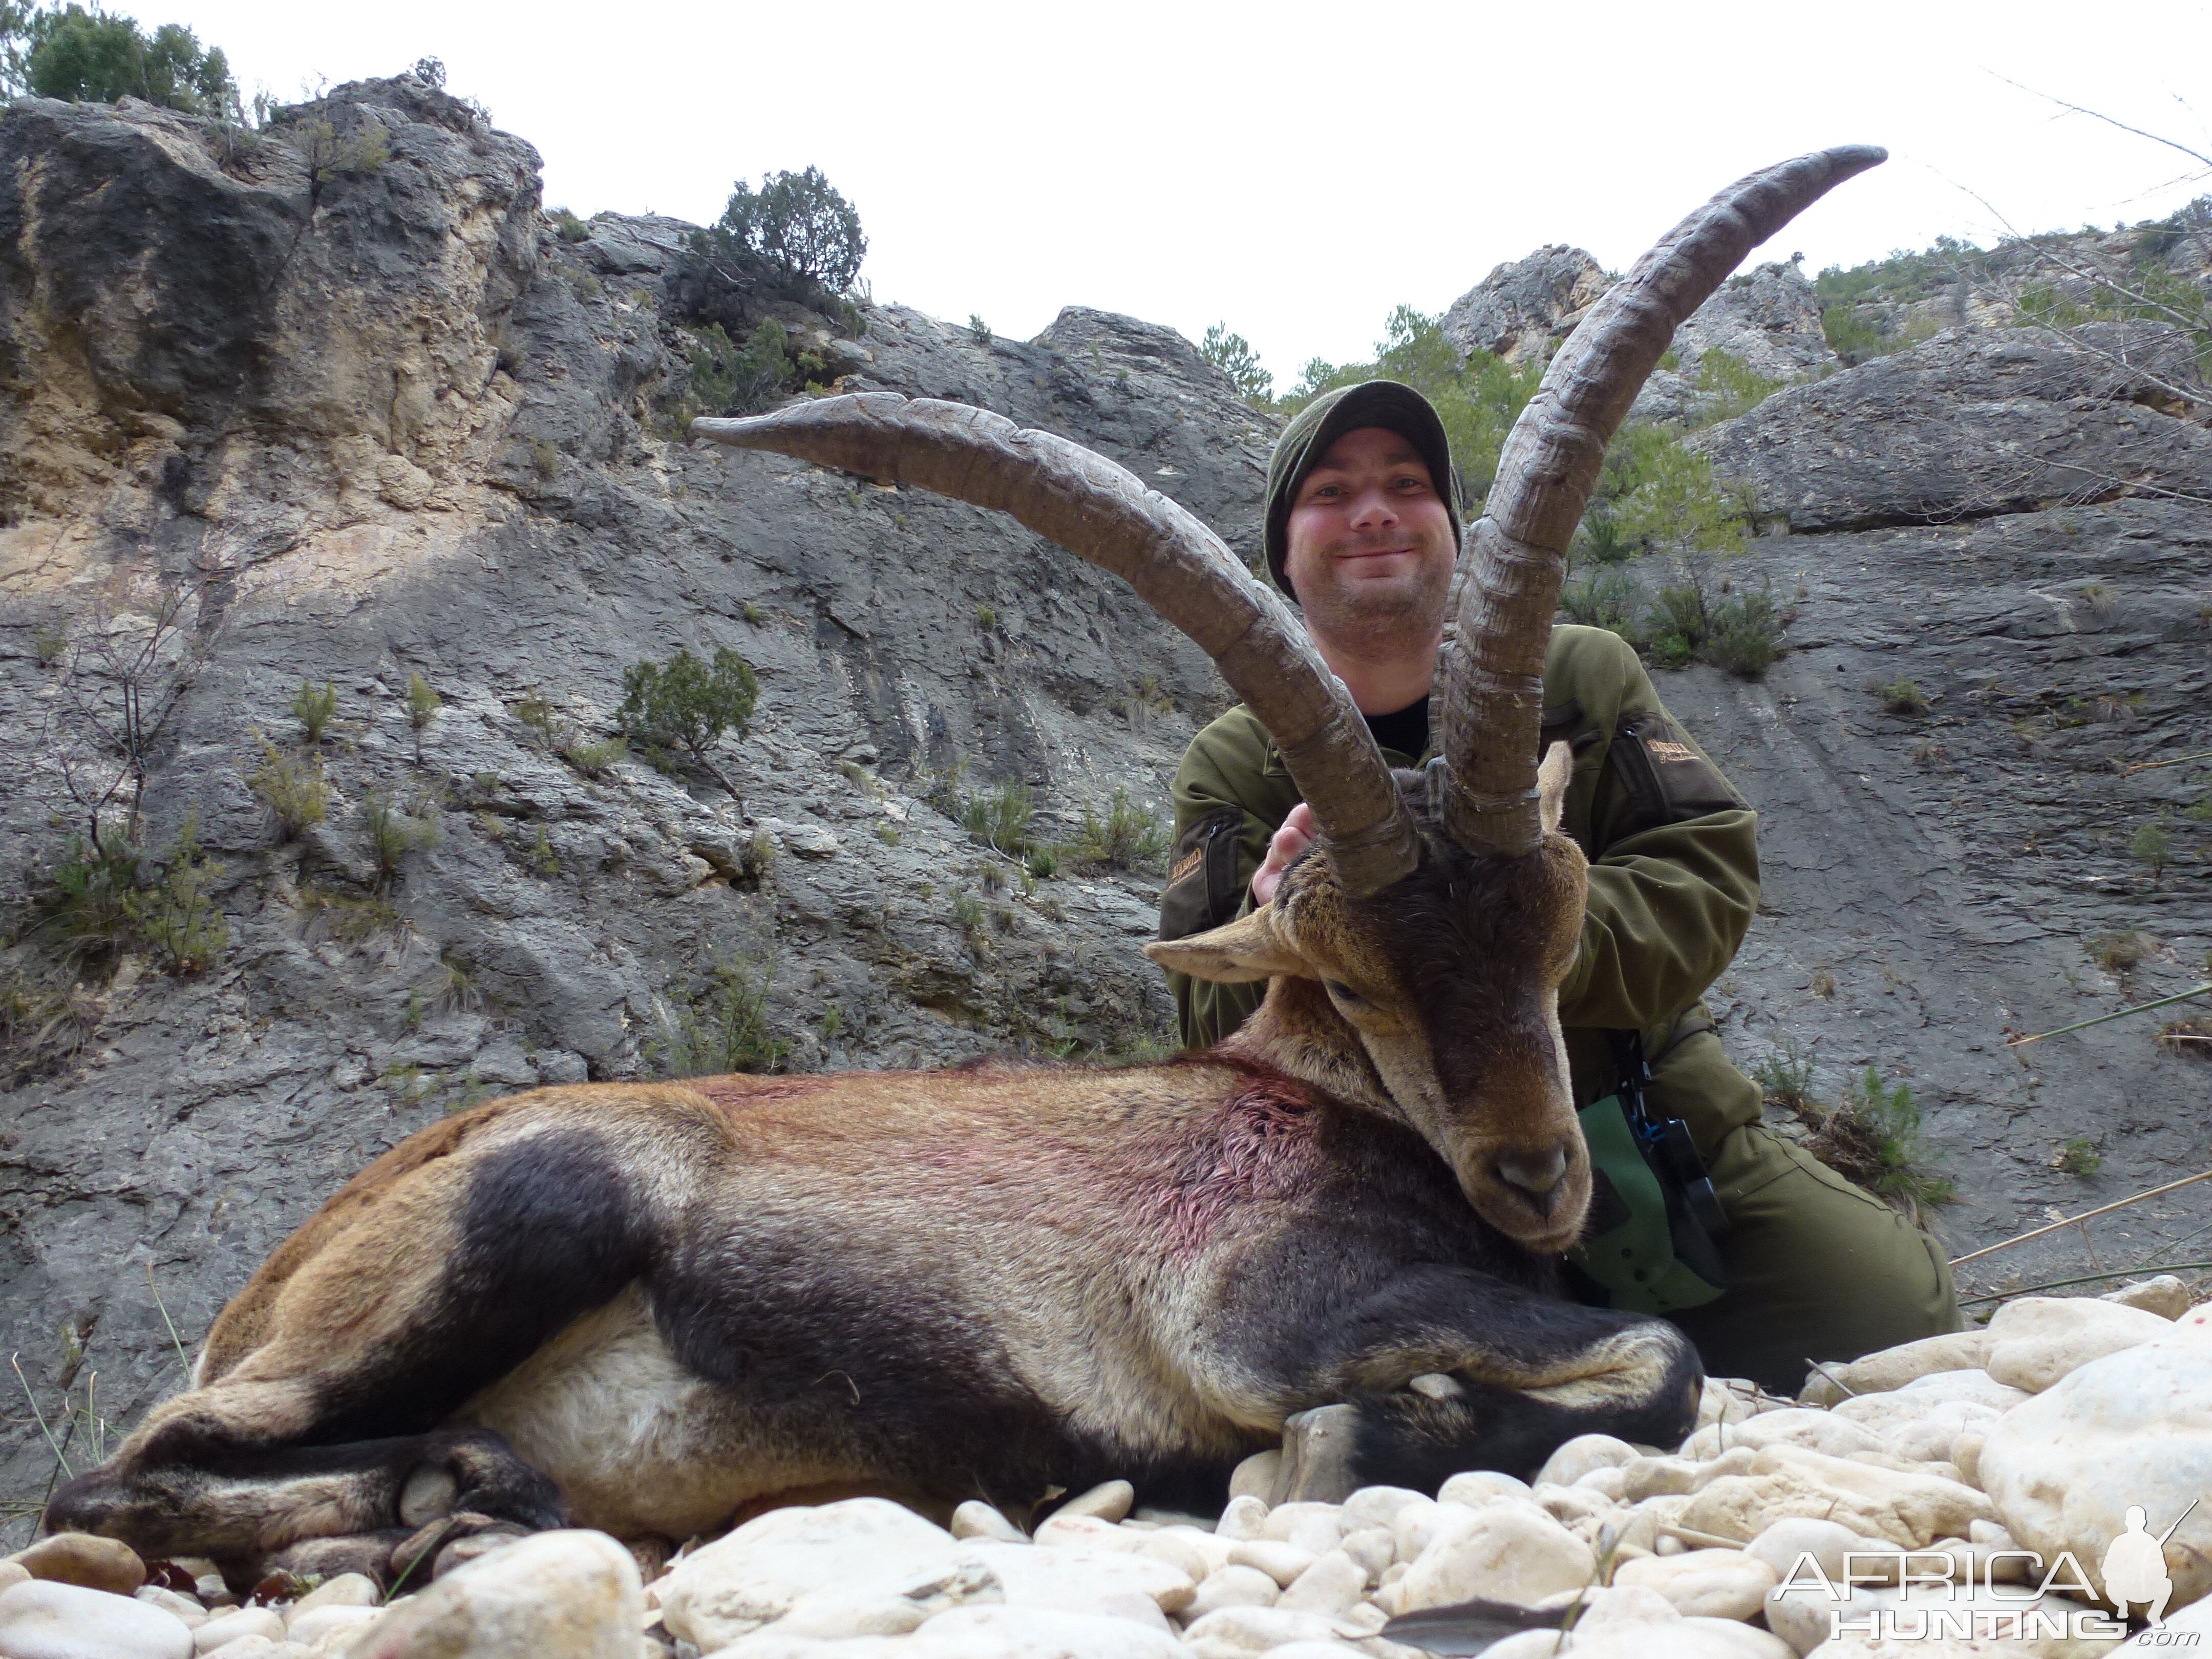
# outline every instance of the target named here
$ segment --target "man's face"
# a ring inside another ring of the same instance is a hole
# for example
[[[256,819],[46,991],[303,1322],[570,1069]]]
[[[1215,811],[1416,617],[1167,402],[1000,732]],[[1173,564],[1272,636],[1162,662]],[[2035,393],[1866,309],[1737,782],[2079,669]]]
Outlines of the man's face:
[[[1318,635],[1370,649],[1402,641],[1410,648],[1421,643],[1440,621],[1456,556],[1447,507],[1422,459],[1408,440],[1386,428],[1363,427],[1339,438],[1302,481],[1288,516],[1285,572],[1311,629]]]

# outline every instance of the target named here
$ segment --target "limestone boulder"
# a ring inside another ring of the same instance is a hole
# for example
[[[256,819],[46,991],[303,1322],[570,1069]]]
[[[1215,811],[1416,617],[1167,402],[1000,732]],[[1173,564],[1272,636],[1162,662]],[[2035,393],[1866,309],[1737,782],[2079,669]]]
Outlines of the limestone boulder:
[[[193,1632],[172,1614],[131,1597],[56,1581],[31,1580],[0,1592],[0,1659],[193,1659]]]
[[[1980,1453],[1979,1473],[2006,1529],[2025,1547],[2045,1552],[2071,1551],[2100,1589],[2105,1553],[2127,1528],[2128,1510],[2140,1506],[2148,1532],[2164,1534],[2191,1503],[2212,1492],[2212,1316],[2199,1309],[2173,1324],[2160,1322],[2166,1334],[2077,1366],[2033,1400],[2008,1413],[1988,1435]],[[2162,1554],[2173,1585],[2172,1608],[2185,1607],[2212,1593],[2212,1514],[2201,1500],[2166,1542]]]
[[[1845,1364],[1831,1364],[1812,1370],[1799,1396],[1803,1404],[1830,1407],[1848,1398],[1894,1390],[1929,1374],[1981,1367],[1990,1341],[1986,1330],[1942,1334],[1882,1350]]]
[[[565,1659],[635,1659],[644,1608],[640,1572],[629,1551],[605,1534],[582,1530],[559,1530],[537,1534],[473,1560],[390,1610],[346,1650],[347,1659],[537,1659],[556,1652]]]
[[[2172,1322],[2154,1313],[2093,1297],[2024,1297],[2004,1304],[1990,1320],[1987,1370],[1992,1380],[2033,1393],[2043,1391],[2082,1364],[2157,1339],[2173,1328]]]
[[[1578,1589],[1590,1582],[1595,1571],[1595,1559],[1589,1546],[1540,1510],[1516,1503],[1500,1502],[1449,1519],[1430,1540],[1401,1583],[1398,1604],[1401,1613],[1480,1597],[1533,1606],[1559,1591]]]
[[[1642,1587],[1656,1591],[1683,1615],[1746,1620],[1757,1615],[1778,1578],[1774,1569],[1765,1561],[1741,1550],[1706,1548],[1670,1556],[1654,1556],[1622,1564],[1614,1571],[1613,1583],[1626,1587]]]
[[[1975,1488],[1935,1474],[1887,1468],[1858,1460],[1832,1457],[1793,1446],[1778,1445],[1759,1451],[1748,1474],[1716,1479],[1688,1499],[1680,1516],[1680,1525],[1713,1535],[1751,1540],[1777,1521],[1808,1516],[1830,1518],[1857,1533],[1911,1547],[1922,1547],[1940,1537],[1963,1536],[1973,1521],[1997,1518],[1990,1499]]]

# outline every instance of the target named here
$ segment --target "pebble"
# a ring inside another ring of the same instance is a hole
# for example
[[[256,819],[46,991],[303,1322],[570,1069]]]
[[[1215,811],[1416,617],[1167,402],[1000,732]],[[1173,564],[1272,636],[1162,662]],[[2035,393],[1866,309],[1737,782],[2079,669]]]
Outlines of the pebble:
[[[1778,1575],[1765,1561],[1741,1550],[1705,1548],[1668,1557],[1656,1556],[1619,1565],[1613,1577],[1614,1585],[1653,1589],[1683,1615],[1744,1620],[1759,1614],[1768,1592],[1775,1587]]]
[[[963,1562],[983,1570],[994,1583],[962,1598],[975,1604],[1002,1601],[1006,1604],[1127,1618],[1164,1629],[1164,1614],[1186,1609],[1195,1596],[1196,1584],[1188,1574],[1149,1555],[1131,1552],[1067,1548],[1042,1549],[1000,1544],[974,1543],[963,1551]]]
[[[2188,1312],[2191,1305],[2191,1293],[2183,1281],[2172,1274],[2161,1275],[2106,1293],[2101,1299],[2150,1312],[2173,1321]]]
[[[1532,1606],[1557,1591],[1581,1588],[1595,1577],[1596,1563],[1590,1547],[1538,1509],[1516,1504],[1499,1503],[1453,1518],[1432,1537],[1398,1586],[1397,1606],[1401,1613],[1453,1604],[1480,1596]]]
[[[1051,1518],[1088,1516],[1109,1522],[1117,1522],[1128,1516],[1135,1500],[1134,1486],[1124,1479],[1103,1482],[1061,1505]]]
[[[1231,1564],[1213,1572],[1198,1585],[1194,1598],[1187,1611],[1194,1620],[1224,1607],[1244,1606],[1273,1607],[1282,1592],[1273,1577],[1254,1567]]]
[[[644,1611],[640,1575],[631,1553],[605,1534],[581,1530],[555,1530],[531,1535],[462,1566],[392,1608],[346,1650],[346,1659],[423,1659],[446,1653],[473,1659],[540,1659],[555,1653],[565,1659],[637,1659]]]
[[[1287,1586],[1316,1560],[1316,1553],[1287,1542],[1262,1539],[1239,1542],[1231,1550],[1231,1563],[1255,1568],[1273,1577],[1279,1585]]]
[[[1115,1618],[1013,1606],[977,1606],[955,1609],[935,1617],[916,1635],[888,1650],[912,1659],[1189,1659],[1171,1632]],[[842,1659],[848,1650],[842,1646],[833,1651]]]
[[[2105,1550],[2125,1528],[2125,1511],[2131,1504],[2146,1510],[2148,1530],[2162,1534],[2191,1501],[2212,1492],[2212,1325],[2195,1320],[2199,1310],[2183,1321],[2162,1324],[2158,1338],[2084,1364],[2006,1416],[1988,1435],[1979,1456],[1979,1471],[2003,1525],[2023,1547],[2047,1553],[2070,1549],[2094,1578],[2100,1575]],[[2164,1548],[2176,1608],[2212,1593],[2212,1514],[2201,1500]],[[2095,1304],[2151,1321],[2156,1316]]]
[[[1802,1404],[1829,1407],[1849,1396],[1886,1392],[1899,1389],[1919,1377],[1934,1372],[1982,1367],[1990,1338],[1987,1330],[1945,1334],[1893,1347],[1844,1365],[1830,1364],[1811,1372],[1799,1398]]]
[[[1993,1380],[2038,1394],[2081,1366],[2160,1337],[2173,1329],[2173,1323],[2154,1313],[2091,1297],[2027,1297],[2004,1304],[1992,1317],[1988,1330],[1990,1344],[1986,1369]]]
[[[1912,1547],[1923,1547],[1938,1537],[1964,1535],[1973,1519],[1998,1519],[1989,1498],[1977,1489],[1937,1475],[1887,1468],[1860,1460],[1832,1457],[1791,1445],[1776,1445],[1759,1451],[1748,1474],[1713,1480],[1690,1499],[1680,1514],[1681,1526],[1712,1535],[1748,1540],[1778,1520],[1802,1516],[1826,1516],[1859,1533]]]
[[[0,1593],[19,1583],[29,1582],[31,1577],[27,1571],[13,1560],[0,1559]]]
[[[1808,1555],[1830,1583],[1841,1583],[1846,1576],[1845,1553],[1877,1549],[1883,1547],[1832,1521],[1807,1516],[1781,1519],[1770,1525],[1746,1547],[1745,1553],[1767,1565],[1779,1581],[1790,1581],[1803,1558]]]
[[[1264,1500],[1247,1494],[1232,1498],[1217,1523],[1216,1531],[1218,1536],[1235,1540],[1250,1540],[1263,1538],[1267,1506]]]
[[[1324,1615],[1273,1607],[1232,1607],[1216,1611],[1193,1623],[1184,1632],[1184,1643],[1194,1659],[1243,1659],[1243,1656],[1266,1652],[1295,1642],[1333,1642],[1340,1635],[1335,1623]]]
[[[363,1574],[349,1573],[331,1577],[296,1601],[285,1612],[289,1626],[304,1614],[328,1607],[378,1607],[382,1596],[375,1582]]]
[[[1434,1501],[1423,1493],[1405,1488],[1384,1486],[1363,1488],[1349,1496],[1341,1507],[1341,1522],[1347,1534],[1370,1528],[1389,1528],[1399,1513],[1410,1504],[1431,1504]]]
[[[289,1638],[312,1646],[341,1632],[356,1632],[375,1623],[381,1615],[380,1608],[343,1605],[329,1605],[301,1611],[295,1607],[289,1617],[286,1633]]]
[[[134,1592],[134,1598],[172,1613],[190,1628],[196,1628],[208,1620],[210,1615],[196,1599],[155,1584],[147,1584]]]
[[[1139,1536],[1134,1553],[1150,1557],[1186,1574],[1194,1583],[1206,1579],[1217,1567],[1227,1565],[1232,1546],[1211,1536],[1181,1528],[1164,1528]]]
[[[171,1613],[131,1597],[55,1581],[29,1580],[0,1593],[0,1659],[192,1659],[193,1632]]]
[[[84,1533],[60,1533],[40,1540],[10,1558],[34,1579],[69,1584],[130,1596],[147,1581],[144,1564],[129,1547],[116,1540]]]
[[[1264,1505],[1270,1502],[1282,1479],[1284,1456],[1279,1449],[1269,1449],[1242,1460],[1232,1473],[1228,1488],[1232,1499],[1250,1497]]]
[[[1336,1547],[1342,1537],[1341,1505],[1328,1503],[1303,1502],[1279,1504],[1271,1510],[1262,1528],[1262,1538],[1291,1543],[1317,1556]]]
[[[1571,1486],[1592,1471],[1626,1465],[1641,1455],[1635,1446],[1612,1436],[1590,1433],[1571,1438],[1555,1449],[1537,1474],[1535,1485]]]
[[[1359,1601],[1369,1581],[1368,1571],[1340,1548],[1323,1554],[1285,1588],[1276,1605],[1287,1608],[1341,1616]]]
[[[1837,1458],[1883,1449],[1881,1438],[1831,1411],[1803,1408],[1787,1408],[1760,1414],[1737,1425],[1717,1424],[1696,1431],[1685,1444],[1680,1455],[1697,1462],[1712,1459],[1732,1449],[1745,1446],[1757,1450],[1779,1444],[1799,1446]]]
[[[1475,1470],[1455,1474],[1443,1482],[1437,1494],[1437,1502],[1476,1506],[1499,1497],[1533,1499],[1533,1487],[1515,1477],[1498,1471]]]
[[[245,1637],[260,1636],[273,1642],[287,1638],[286,1621],[281,1613],[270,1607],[259,1607],[230,1611],[208,1620],[193,1630],[194,1651],[204,1656]]]
[[[957,1506],[951,1521],[951,1535],[957,1540],[981,1538],[1015,1543],[1030,1542],[1028,1536],[995,1506],[981,1500],[969,1499]]]
[[[1346,1533],[1340,1547],[1368,1573],[1370,1582],[1376,1580],[1395,1563],[1396,1556],[1395,1538],[1386,1528],[1370,1527]]]
[[[222,1650],[225,1659],[313,1659],[314,1650],[306,1644],[289,1639],[275,1639],[261,1635],[247,1635],[225,1645]]]

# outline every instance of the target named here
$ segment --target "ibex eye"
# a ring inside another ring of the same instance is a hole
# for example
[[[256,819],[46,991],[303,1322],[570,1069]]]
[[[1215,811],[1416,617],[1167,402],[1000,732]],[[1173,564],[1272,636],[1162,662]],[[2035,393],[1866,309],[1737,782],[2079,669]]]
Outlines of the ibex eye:
[[[1334,1000],[1353,1006],[1364,1006],[1366,1000],[1349,987],[1341,982],[1330,980],[1323,980],[1324,988]]]

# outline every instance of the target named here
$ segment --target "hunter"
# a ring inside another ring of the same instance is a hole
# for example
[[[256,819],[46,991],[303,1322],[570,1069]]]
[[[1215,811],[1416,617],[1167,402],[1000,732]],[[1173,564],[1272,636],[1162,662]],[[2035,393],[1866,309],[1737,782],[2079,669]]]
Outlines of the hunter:
[[[1589,895],[1578,958],[1559,995],[1573,1082],[1596,1177],[1585,1242],[1570,1259],[1569,1289],[1583,1301],[1667,1315],[1692,1338],[1709,1370],[1794,1394],[1813,1360],[1842,1359],[1963,1327],[1948,1267],[1933,1238],[1761,1123],[1762,1091],[1729,1062],[1701,995],[1729,966],[1754,914],[1759,887],[1755,813],[1663,707],[1633,649],[1607,630],[1561,624],[1553,628],[1543,674],[1542,746],[1566,741],[1576,758],[1564,825],[1589,860]],[[1373,381],[1317,398],[1281,434],[1270,465],[1263,551],[1273,583],[1300,606],[1314,644],[1349,690],[1391,765],[1413,768],[1430,757],[1429,700],[1461,539],[1461,492],[1441,419],[1422,395],[1401,383]],[[1266,732],[1241,704],[1197,733],[1175,780],[1175,865],[1162,901],[1161,937],[1174,939],[1230,921],[1270,900],[1284,870],[1312,841],[1313,822]],[[1265,985],[1206,983],[1171,975],[1182,1043],[1194,1048],[1222,1041],[1258,1007]]]

